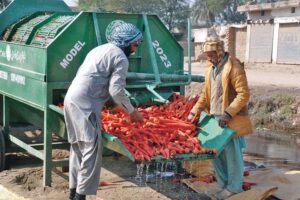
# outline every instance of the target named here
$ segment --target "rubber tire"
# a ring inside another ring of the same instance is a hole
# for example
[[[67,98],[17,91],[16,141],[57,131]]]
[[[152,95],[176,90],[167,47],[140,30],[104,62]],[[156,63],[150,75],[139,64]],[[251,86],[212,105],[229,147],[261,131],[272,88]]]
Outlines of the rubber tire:
[[[5,160],[6,162],[5,153],[6,148],[5,144],[5,140],[3,130],[4,129],[0,128],[0,172],[4,170],[5,168]]]

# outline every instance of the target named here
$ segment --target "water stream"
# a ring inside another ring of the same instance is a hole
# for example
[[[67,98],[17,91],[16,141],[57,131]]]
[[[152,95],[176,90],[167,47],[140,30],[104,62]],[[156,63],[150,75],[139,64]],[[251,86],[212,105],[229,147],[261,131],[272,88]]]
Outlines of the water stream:
[[[291,136],[284,134],[256,133],[257,134],[250,135],[246,137],[246,147],[244,151],[246,155],[246,159],[249,159],[247,155],[250,155],[250,161],[252,160],[257,162],[267,167],[300,167],[300,137],[295,136]]]

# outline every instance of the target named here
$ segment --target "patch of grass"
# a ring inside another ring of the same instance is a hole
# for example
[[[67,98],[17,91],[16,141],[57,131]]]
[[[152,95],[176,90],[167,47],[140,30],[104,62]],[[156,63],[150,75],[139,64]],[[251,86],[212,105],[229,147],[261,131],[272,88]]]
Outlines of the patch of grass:
[[[272,99],[274,103],[278,108],[285,105],[290,105],[295,102],[295,97],[284,94],[277,94],[277,95],[272,98]]]
[[[282,115],[287,116],[293,116],[291,115],[296,114],[296,110],[294,109],[289,105],[285,105],[281,107],[280,110]]]
[[[296,116],[299,103],[296,98],[296,97],[285,94],[278,94],[265,98],[261,97],[257,97],[253,98],[249,104],[249,108],[251,115],[252,120],[255,127],[273,129],[271,130],[291,131],[295,129],[292,123],[293,121],[293,117]]]

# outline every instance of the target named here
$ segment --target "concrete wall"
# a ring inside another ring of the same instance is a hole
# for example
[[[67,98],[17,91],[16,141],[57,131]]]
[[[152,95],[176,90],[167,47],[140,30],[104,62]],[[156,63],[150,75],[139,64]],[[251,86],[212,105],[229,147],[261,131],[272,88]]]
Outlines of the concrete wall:
[[[184,55],[185,57],[188,56],[188,42],[186,41],[178,41],[178,42],[182,47],[184,50]],[[195,55],[195,49],[193,41],[191,44],[191,56],[194,57]]]
[[[194,38],[194,42],[198,43],[200,42],[204,42],[208,34],[208,28],[200,28],[198,29],[193,29],[192,32],[192,37]]]
[[[247,27],[239,27],[241,28],[235,27],[231,27],[229,28],[228,39],[228,52],[233,56],[237,57],[241,62],[245,62],[246,56],[247,37]]]
[[[254,11],[249,13],[248,18],[249,19],[255,20],[262,19],[269,19],[279,17],[291,17],[300,16],[300,7],[296,7],[298,8],[295,8],[295,13],[293,13],[291,12],[291,8],[287,8],[271,10],[265,10],[264,12],[264,16],[261,15],[262,12],[260,11]]]

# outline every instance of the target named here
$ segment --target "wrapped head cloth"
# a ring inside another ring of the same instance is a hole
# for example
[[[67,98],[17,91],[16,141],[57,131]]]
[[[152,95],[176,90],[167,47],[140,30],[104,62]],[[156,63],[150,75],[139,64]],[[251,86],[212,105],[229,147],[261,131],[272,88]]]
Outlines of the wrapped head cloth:
[[[123,48],[127,47],[131,44],[137,42],[135,43],[139,43],[142,42],[143,38],[142,34],[138,28],[134,25],[130,23],[127,23],[121,20],[116,20],[112,22],[107,26],[106,31],[106,38],[109,43],[112,43],[121,48]]]

